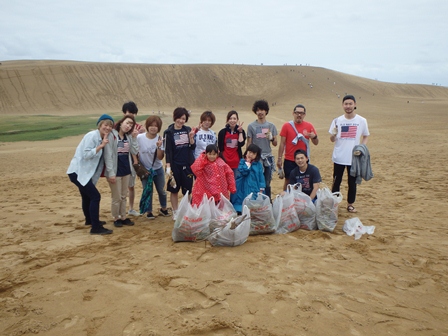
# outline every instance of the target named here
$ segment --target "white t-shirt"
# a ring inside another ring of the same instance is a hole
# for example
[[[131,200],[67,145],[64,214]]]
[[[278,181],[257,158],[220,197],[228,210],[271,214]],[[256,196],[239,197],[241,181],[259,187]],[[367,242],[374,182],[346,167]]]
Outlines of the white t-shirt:
[[[205,152],[206,147],[211,144],[217,144],[217,138],[215,132],[212,130],[205,131],[201,129],[196,133],[195,138],[195,142],[196,146],[195,148],[194,155],[195,159],[198,158],[201,153]]]
[[[353,153],[352,152],[354,147],[360,144],[361,136],[366,136],[370,135],[366,119],[358,115],[351,119],[347,119],[344,114],[332,121],[329,131],[331,135],[336,125],[338,130],[334,147],[332,158],[333,162],[338,164],[351,166]]]
[[[153,139],[148,139],[145,133],[137,135],[137,140],[139,147],[139,155],[140,161],[145,167],[148,171],[151,167],[154,170],[160,169],[163,165],[162,161],[156,158],[154,162],[154,156],[157,150],[157,142],[159,138],[159,134]],[[162,144],[162,150],[163,148],[163,142]]]

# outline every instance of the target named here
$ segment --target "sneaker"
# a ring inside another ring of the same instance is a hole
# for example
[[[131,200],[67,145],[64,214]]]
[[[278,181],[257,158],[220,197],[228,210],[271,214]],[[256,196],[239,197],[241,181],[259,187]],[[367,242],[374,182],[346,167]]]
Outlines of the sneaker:
[[[117,227],[122,227],[123,225],[123,221],[120,219],[114,221],[114,226]]]
[[[145,217],[146,219],[150,219],[151,220],[155,219],[155,216],[151,213],[153,212],[150,212],[146,214]]]
[[[113,230],[110,230],[105,228],[101,226],[99,229],[91,229],[90,232],[91,235],[103,235],[112,234],[113,232]]]
[[[130,209],[128,212],[129,215],[134,216],[140,216],[140,213],[137,211],[133,209]]]
[[[177,220],[177,210],[173,210],[173,214],[172,218],[173,220]]]
[[[168,217],[169,215],[168,209],[162,210],[164,209],[159,209],[159,214],[165,217]]]
[[[135,223],[128,218],[125,218],[127,219],[121,221],[122,225],[133,226],[134,224]]]
[[[100,221],[100,223],[99,221],[100,225],[106,225],[107,224],[106,221]],[[86,220],[85,225],[89,225],[90,227],[91,223],[87,223],[87,222]]]

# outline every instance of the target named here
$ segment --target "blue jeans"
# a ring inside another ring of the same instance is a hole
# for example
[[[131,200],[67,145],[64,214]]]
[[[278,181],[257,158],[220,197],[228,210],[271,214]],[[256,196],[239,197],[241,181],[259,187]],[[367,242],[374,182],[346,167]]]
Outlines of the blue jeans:
[[[68,174],[70,181],[75,184],[78,188],[80,192],[82,199],[82,208],[85,218],[86,224],[91,224],[93,230],[98,229],[102,227],[99,220],[99,212],[100,206],[101,196],[95,185],[93,183],[91,179],[89,181],[84,187],[78,182],[76,173]]]
[[[165,189],[164,191],[165,179],[164,171],[163,167],[160,168],[154,171],[153,181],[153,185],[156,189],[159,197],[159,200],[161,208],[166,208],[167,206],[167,197]],[[152,191],[150,200],[151,200],[149,205],[148,212],[152,212],[152,199],[153,191]],[[148,179],[144,179],[140,182],[142,182],[143,190],[145,189]]]

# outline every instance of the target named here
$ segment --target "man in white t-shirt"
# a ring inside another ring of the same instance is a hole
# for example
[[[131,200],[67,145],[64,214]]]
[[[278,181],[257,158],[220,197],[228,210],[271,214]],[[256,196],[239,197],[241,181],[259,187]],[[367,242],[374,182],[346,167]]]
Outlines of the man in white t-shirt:
[[[335,142],[332,158],[334,163],[332,192],[339,192],[344,172],[346,169],[348,177],[348,187],[347,210],[353,213],[357,212],[353,205],[356,198],[356,177],[350,176],[350,171],[352,163],[353,149],[356,145],[362,144],[366,145],[370,134],[368,127],[367,120],[356,113],[356,98],[352,95],[346,95],[343,99],[342,106],[345,112],[342,116],[335,118],[332,122],[329,130],[331,142]]]

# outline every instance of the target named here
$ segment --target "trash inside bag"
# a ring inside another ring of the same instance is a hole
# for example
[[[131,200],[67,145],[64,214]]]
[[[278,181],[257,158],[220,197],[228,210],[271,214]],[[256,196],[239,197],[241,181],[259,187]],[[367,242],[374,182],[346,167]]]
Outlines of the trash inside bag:
[[[363,234],[373,234],[375,229],[375,226],[364,226],[358,217],[356,217],[346,220],[343,226],[343,231],[347,233],[348,236],[355,236],[355,240],[356,240],[360,239]]]

